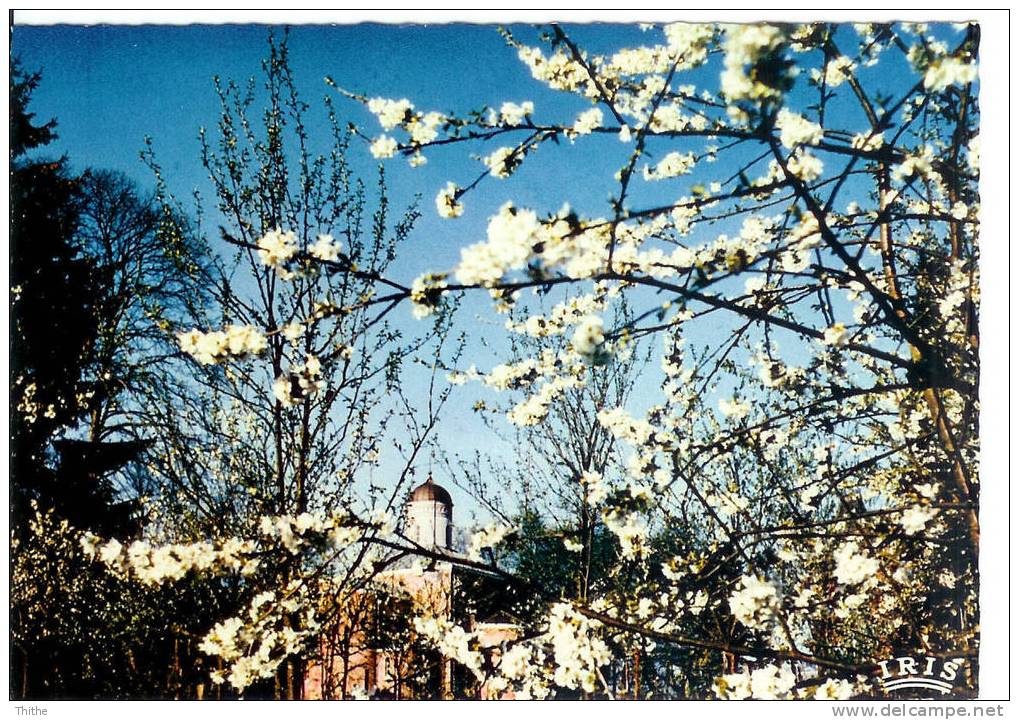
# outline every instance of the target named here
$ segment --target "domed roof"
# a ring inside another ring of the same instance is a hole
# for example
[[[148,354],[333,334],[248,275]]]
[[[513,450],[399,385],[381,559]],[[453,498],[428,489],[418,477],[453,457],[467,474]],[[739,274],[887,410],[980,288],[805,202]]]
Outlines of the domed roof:
[[[453,503],[451,496],[444,488],[439,485],[435,484],[430,474],[428,479],[412,491],[410,495],[409,502],[429,501],[436,501],[452,507]]]

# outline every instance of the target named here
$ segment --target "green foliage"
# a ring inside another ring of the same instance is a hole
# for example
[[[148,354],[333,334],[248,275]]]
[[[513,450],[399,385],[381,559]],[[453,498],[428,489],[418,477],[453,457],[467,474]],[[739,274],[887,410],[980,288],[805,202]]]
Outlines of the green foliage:
[[[217,611],[234,592],[229,585],[186,578],[170,587],[149,587],[115,576],[80,553],[79,533],[52,512],[32,512],[25,535],[12,543],[11,600],[11,696],[32,699],[56,698],[60,699],[194,697],[200,685],[208,682],[203,658],[197,647],[206,614]]]
[[[175,352],[167,350],[164,316],[195,300],[189,276],[178,271],[179,258],[166,238],[158,209],[122,176],[94,170],[79,178],[69,177],[65,161],[30,158],[27,153],[54,140],[55,121],[37,125],[27,107],[41,76],[26,74],[16,62],[11,75],[11,295],[12,694],[24,698],[170,697],[191,694],[205,678],[194,636],[203,614],[217,608],[223,585],[186,580],[170,591],[136,587],[83,558],[76,542],[79,529],[123,537],[137,533],[135,496],[124,496],[112,478],[140,456],[147,444],[145,425],[139,421],[139,394],[157,392],[162,363]]]

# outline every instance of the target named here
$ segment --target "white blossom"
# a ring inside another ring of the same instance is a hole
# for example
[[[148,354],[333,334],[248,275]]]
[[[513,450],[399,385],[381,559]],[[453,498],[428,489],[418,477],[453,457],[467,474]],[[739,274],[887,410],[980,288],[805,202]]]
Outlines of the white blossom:
[[[563,544],[566,550],[570,552],[580,552],[584,549],[584,545],[569,538],[563,538]]]
[[[492,177],[505,178],[509,177],[520,164],[523,158],[523,151],[519,149],[511,147],[501,147],[483,159],[484,164],[488,167]]]
[[[366,103],[369,111],[376,115],[382,127],[387,130],[391,130],[397,126],[403,124],[413,109],[413,105],[406,99],[396,101],[383,98],[373,98]]]
[[[957,57],[945,57],[931,63],[924,76],[924,86],[928,89],[934,91],[943,90],[952,85],[961,85],[973,82],[977,79],[977,64],[965,61]]]
[[[854,695],[853,686],[851,682],[841,679],[832,679],[830,678],[817,688],[813,698],[821,700],[844,700],[851,699]]]
[[[398,144],[395,139],[387,135],[383,134],[374,139],[370,146],[370,151],[373,157],[380,159],[390,158],[394,156],[398,148]]]
[[[447,287],[446,274],[427,273],[414,280],[411,289],[412,312],[415,318],[420,319],[432,315],[438,307],[442,298],[442,291]]]
[[[308,247],[308,251],[311,256],[321,260],[335,262],[342,251],[342,247],[340,243],[334,240],[333,236],[326,234],[322,234],[317,237],[316,242]]]
[[[435,201],[437,211],[440,217],[447,218],[455,218],[461,216],[464,209],[463,205],[457,200],[457,194],[461,190],[454,182],[448,182],[446,186],[437,194]]]
[[[489,220],[487,241],[469,246],[461,251],[461,259],[456,271],[457,278],[464,284],[492,285],[499,281],[508,270],[522,267],[530,257],[539,229],[537,217],[533,211],[515,209],[512,203],[507,203]]]
[[[869,131],[870,132],[858,133],[852,138],[851,147],[865,151],[875,151],[879,149],[883,146],[885,141],[884,134],[880,132],[876,133]]]
[[[525,117],[531,115],[534,110],[533,102],[528,101],[521,104],[509,102],[503,103],[500,109],[500,119],[502,123],[509,125],[518,125],[522,123]]]
[[[481,560],[481,551],[488,548],[492,548],[499,544],[503,539],[513,532],[513,529],[507,526],[494,523],[490,523],[480,530],[472,534],[470,541],[469,558],[476,560]]]
[[[823,172],[823,162],[816,156],[801,148],[795,152],[788,158],[787,165],[789,172],[804,182],[811,182],[821,176]]]
[[[587,361],[596,364],[604,361],[607,353],[602,318],[597,316],[588,316],[579,322],[572,340],[573,349]]]
[[[297,252],[296,236],[292,231],[285,232],[278,229],[267,232],[257,243],[259,257],[262,263],[271,267],[279,267],[291,259]]]
[[[204,333],[198,330],[192,330],[177,335],[181,350],[191,356],[199,363],[205,365],[212,365],[231,357],[240,357],[259,354],[267,347],[266,337],[259,329],[249,325],[227,325],[223,330]]]
[[[572,126],[572,131],[579,135],[586,135],[591,133],[596,129],[602,126],[603,116],[601,109],[597,108],[592,108],[580,113]]]
[[[749,628],[765,628],[772,618],[779,602],[779,598],[777,588],[769,582],[752,575],[743,575],[740,579],[740,586],[729,596],[729,607],[735,618]]]
[[[695,155],[691,152],[687,153],[671,152],[664,157],[655,167],[645,166],[642,174],[646,180],[661,180],[688,174],[695,164]]]
[[[723,415],[734,420],[739,420],[747,416],[750,410],[750,405],[735,398],[732,399],[722,398],[719,401],[719,408]]]
[[[820,81],[822,77],[827,87],[833,89],[839,87],[849,78],[856,68],[856,64],[848,57],[844,55],[839,56],[828,61],[823,74],[818,69],[811,72],[815,80]]]
[[[937,512],[933,509],[920,506],[914,506],[904,511],[903,511],[899,519],[899,524],[903,529],[906,535],[914,535],[924,530],[928,523],[936,516]]]
[[[823,140],[823,130],[821,126],[808,120],[802,116],[783,107],[778,113],[775,124],[780,131],[780,140],[785,147],[792,149],[804,144],[815,145]]]
[[[835,552],[834,557],[836,562],[835,577],[840,584],[849,585],[859,584],[874,575],[879,567],[878,561],[861,550],[856,542],[851,541],[844,544]]]
[[[785,34],[781,28],[773,25],[749,23],[750,24],[727,24],[722,26],[725,36],[723,47],[725,53],[724,62],[724,70],[721,77],[721,91],[730,101],[767,99],[776,97],[781,93],[774,87],[763,83],[755,77],[755,73],[747,73],[747,66],[753,66],[765,56],[779,49],[785,41]]]
[[[847,327],[842,323],[836,323],[824,330],[822,342],[823,344],[836,347],[845,345],[849,340]]]

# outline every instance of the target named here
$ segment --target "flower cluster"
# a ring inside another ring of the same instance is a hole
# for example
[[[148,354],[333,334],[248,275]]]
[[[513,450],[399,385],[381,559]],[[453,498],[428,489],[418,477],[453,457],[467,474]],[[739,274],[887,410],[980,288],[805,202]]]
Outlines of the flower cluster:
[[[936,517],[937,513],[934,509],[915,506],[903,511],[899,519],[899,523],[903,530],[908,535],[914,535],[924,530],[930,521]]]
[[[846,327],[843,323],[835,323],[823,331],[822,343],[829,346],[838,347],[844,345],[848,342],[848,331]]]
[[[785,89],[786,77],[774,75],[759,69],[769,62],[775,63],[775,56],[779,54],[786,41],[785,33],[779,26],[761,24],[724,25],[725,39],[723,46],[725,54],[724,64],[725,68],[721,78],[721,91],[730,101],[749,100],[755,101],[777,99]]]
[[[597,634],[601,624],[583,616],[566,603],[559,603],[552,606],[549,613],[549,622],[546,634],[552,649],[552,657],[555,668],[553,680],[557,686],[574,689],[582,689],[586,692],[594,692],[599,686],[599,668],[609,662],[612,656],[607,645]]]
[[[503,103],[500,109],[499,121],[504,124],[513,126],[521,124],[525,118],[531,115],[534,111],[534,104],[530,100],[518,105],[512,102],[507,102]]]
[[[578,323],[572,341],[572,346],[575,352],[592,364],[604,364],[610,355],[610,351],[607,347],[603,329],[603,321],[601,317],[595,316],[589,316]]]
[[[282,267],[296,255],[298,251],[296,236],[292,231],[285,232],[279,229],[275,229],[268,232],[257,241],[258,255],[263,264],[278,269]]]
[[[461,216],[465,207],[458,201],[459,194],[463,191],[455,183],[449,182],[437,195],[435,201],[437,211],[440,217],[447,218],[455,218]]]
[[[545,315],[532,315],[522,322],[507,321],[504,327],[511,332],[536,338],[562,335],[570,326],[576,326],[586,321],[596,313],[604,310],[606,306],[605,298],[601,294],[593,293],[572,297],[557,304]]]
[[[153,545],[143,539],[124,545],[114,538],[103,543],[95,534],[87,533],[81,537],[81,547],[86,557],[99,560],[113,570],[128,574],[147,584],[154,584],[179,580],[194,571],[239,572],[247,576],[258,570],[259,562],[255,553],[256,547],[254,542],[232,538],[218,545],[208,542],[189,544]]]
[[[541,230],[536,214],[532,211],[516,209],[511,203],[505,203],[496,216],[491,218],[488,227],[488,241],[467,247],[461,251],[461,260],[455,275],[464,284],[492,285],[498,282],[508,270],[523,267],[531,255]]]
[[[330,235],[326,234],[321,234],[317,238],[315,243],[311,244],[308,248],[309,255],[319,260],[330,262],[334,262],[338,260],[342,251],[342,245]]]
[[[808,120],[802,116],[783,107],[778,113],[775,123],[780,132],[780,141],[786,148],[794,149],[802,145],[815,145],[823,140],[823,130],[821,126]]]
[[[856,69],[856,63],[848,57],[844,55],[839,55],[828,62],[825,67],[823,74],[820,70],[814,69],[811,74],[815,82],[819,82],[823,79],[824,84],[831,89],[839,87],[851,77]]]
[[[856,683],[844,679],[830,678],[818,685],[812,687],[796,688],[797,675],[793,667],[788,663],[780,665],[765,665],[752,670],[746,668],[741,672],[725,674],[716,679],[714,685],[714,692],[719,699],[730,700],[754,699],[759,700],[790,700],[794,699],[841,700],[850,699],[866,691],[868,684],[865,678],[858,679]]]
[[[415,318],[420,319],[434,314],[442,299],[443,291],[447,286],[445,273],[430,273],[417,277],[411,287],[412,314]]]
[[[767,665],[752,671],[748,670],[738,673],[725,674],[716,680],[714,690],[717,697],[728,700],[759,699],[793,699],[796,695],[791,691],[796,682],[796,676],[787,663],[780,666]]]
[[[742,575],[737,589],[733,591],[729,598],[729,607],[735,618],[749,628],[766,629],[773,618],[780,601],[777,588],[772,583],[751,575]]]
[[[277,543],[289,553],[296,554],[306,547],[326,545],[342,550],[362,535],[359,526],[343,513],[327,517],[306,512],[297,516],[262,517],[259,527],[262,538],[254,539],[229,538],[218,543],[206,542],[160,545],[139,539],[126,545],[114,538],[105,541],[90,532],[83,533],[80,542],[85,557],[100,561],[112,570],[136,578],[147,585],[179,580],[192,572],[209,572],[216,573],[237,572],[246,576],[254,574],[260,567],[259,557],[265,549],[264,542]]]
[[[957,57],[945,57],[930,64],[924,76],[924,86],[929,89],[935,91],[943,90],[952,85],[962,85],[974,82],[977,77],[977,67],[976,63],[967,62]]]
[[[501,542],[509,535],[513,533],[513,529],[507,526],[491,523],[482,529],[472,534],[470,541],[469,555],[472,559],[477,560],[481,559],[483,549],[493,548]]]
[[[203,639],[198,648],[208,655],[222,659],[226,665],[225,669],[211,671],[211,680],[216,684],[227,682],[241,692],[258,679],[271,678],[285,659],[302,651],[307,643],[314,641],[321,629],[308,583],[296,578],[279,591],[269,590],[258,593],[251,600],[246,613],[228,618],[216,624]]]
[[[389,130],[403,124],[410,116],[413,110],[413,106],[408,99],[394,100],[378,97],[370,99],[367,103],[368,110],[374,114],[383,128]]]
[[[576,135],[586,135],[601,127],[604,120],[602,112],[599,108],[593,108],[580,113],[571,127],[572,133]]]
[[[385,133],[375,138],[368,148],[374,157],[386,160],[401,151],[411,156],[409,162],[412,167],[418,167],[426,163],[426,159],[421,152],[422,147],[431,143],[437,139],[441,130],[449,120],[439,112],[418,112],[408,99],[395,100],[379,97],[369,99],[359,98],[377,118],[383,130],[390,131],[399,128],[408,134],[409,138],[403,143]]]
[[[181,350],[191,356],[199,363],[205,365],[212,365],[231,357],[242,357],[259,354],[267,347],[266,336],[257,328],[250,325],[227,325],[224,329],[205,333],[195,329],[178,334],[177,338]]]
[[[883,133],[870,131],[865,133],[858,133],[852,138],[851,145],[853,148],[865,151],[875,151],[883,147],[885,140]]]
[[[413,618],[413,624],[416,632],[433,643],[438,651],[447,657],[455,660],[473,673],[479,680],[484,678],[483,664],[484,658],[480,650],[480,642],[475,633],[467,632],[461,627],[444,618],[426,616]]]
[[[854,585],[864,582],[875,574],[879,568],[879,562],[860,549],[858,543],[851,541],[842,545],[833,555],[836,563],[834,573],[836,580],[842,585]]]
[[[383,134],[374,139],[370,145],[369,149],[372,156],[378,159],[387,159],[394,156],[398,148],[398,144],[395,139],[387,135]]]
[[[525,149],[517,147],[501,147],[483,159],[484,163],[488,168],[492,176],[498,178],[506,178],[510,176],[523,161]]]
[[[933,173],[933,167],[931,161],[931,153],[929,148],[925,148],[922,153],[907,156],[903,161],[892,170],[892,179],[898,182],[902,182],[915,177],[925,178],[930,177]]]
[[[653,168],[645,166],[642,174],[646,180],[661,180],[689,174],[695,163],[695,155],[691,152],[686,153],[670,152]]]
[[[317,356],[308,354],[303,364],[291,368],[288,373],[277,378],[273,384],[273,393],[277,400],[284,406],[291,406],[299,403],[322,390],[326,384],[322,374],[322,366]]]
[[[649,530],[646,515],[636,510],[627,510],[616,507],[607,507],[603,510],[602,518],[607,529],[614,535],[620,546],[623,558],[636,558],[641,557],[646,553]]]

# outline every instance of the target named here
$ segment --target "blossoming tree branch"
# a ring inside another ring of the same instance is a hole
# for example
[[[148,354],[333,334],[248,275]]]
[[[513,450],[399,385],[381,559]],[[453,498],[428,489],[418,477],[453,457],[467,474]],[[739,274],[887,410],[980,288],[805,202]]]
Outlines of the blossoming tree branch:
[[[605,577],[629,579],[569,598],[535,589],[545,609],[497,653],[484,649],[472,630],[424,613],[415,622],[417,632],[498,692],[542,698],[567,690],[612,697],[604,669],[616,658],[672,646],[706,658],[717,698],[848,698],[873,692],[878,662],[903,648],[940,658],[958,658],[970,688],[976,683],[978,512],[978,183],[977,28],[912,25],[728,25],[679,23],[645,28],[646,44],[601,54],[587,51],[568,28],[553,24],[536,47],[503,30],[505,42],[537,83],[576,99],[578,113],[559,118],[520,98],[454,114],[345,87],[336,90],[376,115],[381,130],[357,129],[376,158],[422,165],[435,153],[478,152],[478,172],[437,187],[435,210],[452,228],[471,211],[471,198],[540,162],[547,152],[583,167],[588,153],[617,153],[618,169],[603,181],[610,198],[600,215],[580,214],[566,190],[551,210],[508,202],[488,219],[486,236],[466,241],[455,268],[423,268],[413,284],[395,282],[379,267],[362,266],[328,230],[311,234],[285,217],[233,242],[268,270],[265,282],[277,287],[325,275],[365,286],[343,302],[319,302],[303,317],[252,315],[252,321],[183,331],[179,346],[198,363],[230,366],[302,337],[307,328],[358,313],[372,323],[405,302],[423,323],[442,322],[466,296],[486,295],[511,336],[543,340],[534,354],[480,369],[467,358],[447,366],[450,386],[472,382],[513,399],[502,421],[526,430],[551,422],[556,404],[644,346],[653,346],[657,364],[642,380],[657,387],[646,407],[599,406],[596,420],[622,451],[619,463],[592,459],[573,476],[590,516],[610,532],[618,552]],[[226,618],[210,630],[204,650],[225,661],[237,688],[298,646],[317,627],[309,577],[326,583],[325,558],[359,542],[419,552],[386,516],[321,515],[308,511],[259,520],[246,538],[174,550],[172,568],[159,558],[164,549],[87,542],[106,564],[151,583],[192,568],[246,573],[262,552],[291,554],[303,567],[290,586],[258,589],[244,618]],[[345,349],[324,358],[310,352],[285,367],[273,353],[273,375],[262,389],[287,409],[329,392],[330,365],[345,362]],[[515,529],[494,523],[472,539],[475,561],[513,536]],[[589,575],[593,533],[580,533],[563,541]],[[890,87],[874,69],[888,66],[903,79]],[[645,202],[668,192],[674,201]]]

